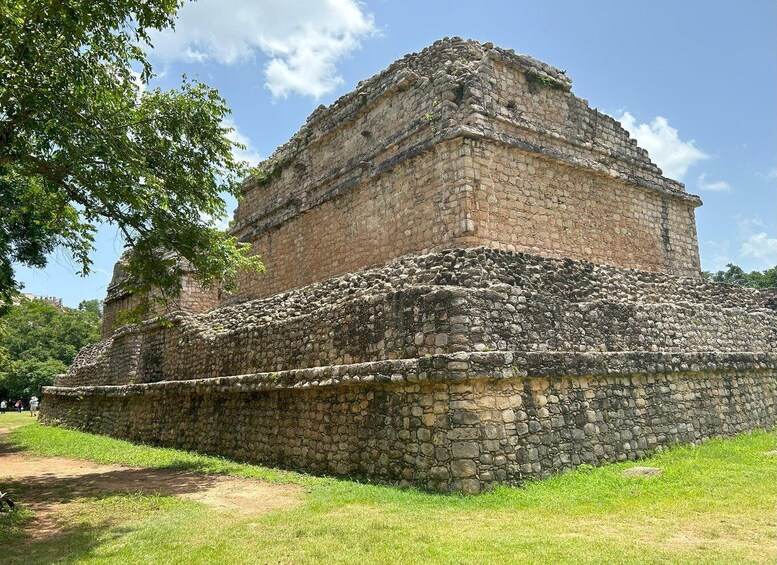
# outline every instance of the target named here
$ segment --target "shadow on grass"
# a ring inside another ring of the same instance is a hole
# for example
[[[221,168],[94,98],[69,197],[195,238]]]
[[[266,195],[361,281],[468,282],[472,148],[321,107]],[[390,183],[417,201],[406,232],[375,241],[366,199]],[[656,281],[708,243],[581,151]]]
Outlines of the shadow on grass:
[[[130,532],[131,528],[115,526],[108,524],[95,525],[81,523],[65,526],[55,532],[33,532],[32,537],[20,538],[14,543],[7,543],[0,551],[0,562],[10,565],[20,564],[31,565],[58,563],[76,563],[93,556],[95,549],[104,544],[121,537]]]
[[[11,547],[16,544],[24,535],[24,529],[30,522],[33,518],[33,514],[25,509],[18,508],[14,511],[10,511],[6,509],[0,510],[0,559],[4,556],[1,548]]]
[[[4,480],[0,487],[9,492],[13,493],[15,502],[39,512],[49,510],[52,505],[65,503],[86,498],[98,498],[109,493],[137,493],[149,495],[177,496],[199,492],[211,488],[220,477],[213,475],[198,475],[179,472],[167,469],[119,469],[60,476],[61,471],[53,472],[44,471],[34,476],[26,476],[22,479]]]
[[[10,493],[11,498],[22,511],[0,515],[0,543],[0,563],[5,563],[9,557],[8,548],[20,545],[30,549],[32,555],[41,554],[40,562],[51,562],[43,548],[35,549],[43,535],[50,544],[83,547],[94,533],[86,526],[70,527],[60,532],[62,525],[57,522],[57,506],[71,502],[96,500],[110,494],[128,493],[150,495],[177,496],[196,493],[209,489],[221,478],[217,475],[201,475],[163,468],[99,468],[88,462],[51,460],[20,457],[25,451],[0,437],[0,475],[11,475],[0,479],[0,491]],[[61,557],[61,553],[53,552],[52,556]]]
[[[211,488],[220,477],[213,475],[199,475],[166,469],[143,469],[127,468],[87,471],[75,467],[70,475],[63,475],[63,470],[45,466],[45,461],[41,469],[33,474],[2,480],[0,490],[11,492],[19,511],[0,514],[0,564],[22,564],[75,563],[95,556],[95,550],[133,531],[131,526],[114,524],[109,519],[97,524],[72,521],[71,517],[62,514],[63,505],[73,502],[90,503],[118,494],[130,494],[175,496],[195,493]],[[0,470],[3,466],[3,456],[9,456],[7,449],[0,453]],[[134,512],[129,508],[128,516]]]
[[[45,457],[65,457],[102,463],[183,471],[205,474],[217,474],[256,479],[283,484],[302,484],[309,481],[312,476],[290,469],[234,459],[205,451],[187,451],[159,444],[125,440],[63,427],[34,424],[13,429],[7,436],[8,445],[14,445],[13,450]],[[0,454],[2,454],[2,431],[0,427]]]
[[[7,440],[7,436],[0,434],[0,456],[4,454],[21,453],[27,451],[22,447],[17,445]]]

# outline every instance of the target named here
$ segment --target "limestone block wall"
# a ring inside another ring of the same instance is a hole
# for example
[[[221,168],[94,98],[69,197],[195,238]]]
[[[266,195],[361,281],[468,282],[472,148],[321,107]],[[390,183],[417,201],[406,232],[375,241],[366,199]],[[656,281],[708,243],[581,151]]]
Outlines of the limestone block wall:
[[[518,484],[529,478],[543,478],[581,464],[637,459],[672,443],[694,443],[759,427],[768,429],[776,424],[777,354],[553,353],[500,353],[467,353],[216,379],[106,387],[49,388],[46,393],[42,420],[131,440],[218,454],[242,460],[321,473],[349,476],[443,491],[482,492],[497,483]]]
[[[557,162],[551,159],[498,143],[474,140],[469,143],[476,176],[471,205],[475,238],[483,245],[559,257],[585,257],[593,262],[654,271],[687,274],[697,273],[699,269],[694,211],[685,198],[646,189],[604,174]]]
[[[158,305],[153,307],[150,316],[159,316],[182,310],[193,313],[199,313],[204,312],[218,305],[221,301],[221,294],[219,288],[205,288],[201,285],[189,274],[185,274],[181,279],[181,292],[178,298],[169,302],[166,306]],[[121,315],[139,306],[141,301],[140,297],[127,291],[122,287],[123,277],[121,270],[121,261],[114,267],[114,275],[103,304],[102,338],[109,338],[122,324]]]
[[[141,301],[139,296],[127,291],[121,287],[121,282],[114,284],[117,279],[117,271],[120,267],[119,262],[114,267],[114,275],[112,281],[109,285],[106,297],[103,302],[102,338],[108,338],[119,326],[123,325],[121,317],[122,312],[128,312],[137,307]]]
[[[600,113],[570,92],[571,82],[561,71],[534,59],[489,45],[455,39],[441,42],[397,62],[327,108],[316,110],[300,131],[261,166],[262,171],[246,181],[232,232],[262,257],[269,269],[265,275],[245,274],[232,301],[262,297],[391,260],[399,256],[455,247],[487,246],[557,257],[583,258],[599,263],[683,275],[700,276],[694,210],[701,200],[686,193],[683,185],[665,177],[615,120]]]
[[[557,70],[544,76],[515,64],[513,57],[489,52],[488,63],[478,68],[478,78],[484,89],[484,93],[474,93],[472,103],[474,111],[469,123],[496,138],[520,140],[526,148],[561,160],[576,161],[589,168],[601,171],[615,177],[631,177],[633,183],[668,191],[685,192],[682,183],[663,177],[661,170],[651,161],[647,151],[639,147],[617,120],[588,106],[588,102],[570,92],[571,82]]]
[[[461,188],[463,176],[457,146],[441,143],[415,156],[407,156],[401,167],[396,167],[379,176],[358,179],[359,186],[323,202],[288,221],[261,231],[250,237],[254,252],[259,253],[267,269],[262,275],[246,274],[240,278],[239,288],[232,301],[264,296],[384,262],[388,259],[411,253],[442,248],[458,241],[464,242],[467,230],[461,202],[466,197]],[[276,190],[274,186],[262,187],[268,191]]]
[[[94,344],[82,348],[67,373],[56,377],[56,382],[63,386],[70,386],[80,384],[123,385],[137,381],[141,358],[142,336],[137,328],[125,326],[120,330]]]
[[[444,49],[427,49],[421,54],[412,54],[394,63],[377,75],[360,83],[355,90],[343,96],[328,107],[321,106],[309,116],[305,125],[264,163],[260,165],[261,172],[246,180],[244,197],[235,215],[235,231],[242,234],[279,222],[303,212],[336,195],[349,190],[362,176],[382,173],[423,149],[435,135],[454,122],[460,122],[466,109],[455,104],[446,106],[446,124],[435,123],[441,121],[432,113],[441,111],[442,101],[453,86],[450,70],[449,52]]]

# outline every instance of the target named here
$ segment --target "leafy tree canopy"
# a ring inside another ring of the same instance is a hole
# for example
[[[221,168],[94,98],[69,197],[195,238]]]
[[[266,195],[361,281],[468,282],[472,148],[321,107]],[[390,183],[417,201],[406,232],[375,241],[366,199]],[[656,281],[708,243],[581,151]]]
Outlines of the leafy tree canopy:
[[[42,387],[52,384],[54,376],[65,371],[81,348],[100,339],[101,318],[98,300],[83,301],[77,309],[61,308],[43,301],[22,299],[0,317],[0,398],[20,399],[27,400],[32,394],[40,396]]]
[[[777,287],[777,266],[771,268],[761,272],[757,271],[753,271],[749,273],[745,272],[741,267],[731,264],[726,264],[726,270],[718,271],[714,273],[708,272],[703,273],[706,278],[714,282],[733,284],[754,288],[773,288]]]
[[[216,90],[184,76],[180,87],[168,92],[144,87],[153,74],[144,49],[150,46],[149,31],[172,27],[181,0],[10,0],[0,2],[0,210],[0,302],[8,303],[20,286],[14,274],[14,263],[43,268],[50,252],[59,247],[70,253],[83,274],[89,273],[96,224],[106,220],[118,226],[129,249],[127,268],[136,291],[163,290],[162,295],[175,296],[180,290],[181,262],[170,258],[170,250],[189,261],[201,283],[231,285],[238,269],[263,268],[257,257],[247,257],[246,247],[213,226],[226,212],[222,190],[237,196],[247,166],[233,158],[233,149],[241,146],[226,138],[231,129],[223,125],[229,109]]]

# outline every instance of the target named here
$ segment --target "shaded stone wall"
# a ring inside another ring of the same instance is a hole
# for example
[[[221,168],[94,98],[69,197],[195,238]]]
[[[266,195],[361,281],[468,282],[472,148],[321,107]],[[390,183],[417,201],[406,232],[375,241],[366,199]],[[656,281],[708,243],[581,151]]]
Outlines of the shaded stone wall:
[[[672,443],[691,443],[776,424],[777,354],[561,354],[463,353],[452,355],[227,378],[111,387],[47,389],[42,420],[127,439],[229,456],[237,459],[321,473],[361,477],[442,491],[482,492],[497,483],[518,484],[529,478],[542,478],[584,463],[593,464],[639,458]]]
[[[382,267],[366,270],[272,297],[231,305],[198,315],[179,313],[170,318],[171,326],[154,322],[123,328],[108,339],[81,352],[67,373],[57,381],[61,386],[119,384],[219,377],[247,373],[417,357],[436,354],[487,350],[605,352],[634,351],[662,351],[777,352],[777,307],[774,293],[711,283],[699,279],[595,265],[584,261],[560,260],[478,247],[403,258]]]
[[[140,298],[130,293],[121,291],[119,292],[109,293],[103,303],[102,338],[108,338],[122,324],[121,319],[121,313],[130,311],[138,306],[140,302]]]
[[[221,294],[219,288],[203,288],[192,276],[187,274],[181,278],[181,292],[179,298],[170,302],[166,306],[158,305],[153,306],[149,316],[155,316],[168,314],[178,311],[185,311],[193,313],[201,313],[217,306],[221,300]],[[121,319],[121,314],[130,311],[140,305],[141,301],[140,297],[125,290],[122,286],[124,276],[121,270],[122,265],[120,261],[114,268],[113,278],[108,288],[107,295],[103,303],[102,338],[108,338],[124,323]]]
[[[171,325],[152,322],[121,328],[108,339],[82,350],[68,373],[45,391],[42,421],[133,440],[211,453],[272,465],[446,491],[479,492],[497,483],[517,484],[529,478],[540,478],[583,464],[639,458],[667,444],[695,442],[777,424],[777,291],[761,291],[682,277],[476,247],[403,258],[384,266],[339,277],[275,296],[222,307],[203,314],[178,313],[169,318]]]
[[[482,248],[414,256],[275,296],[219,308],[203,314],[175,313],[169,325],[152,322],[120,329],[112,337],[83,350],[70,370],[45,392],[43,421],[133,440],[212,453],[260,463],[447,491],[479,492],[497,483],[516,484],[588,463],[636,459],[672,442],[692,443],[777,423],[777,291],[762,291],[661,274]]]

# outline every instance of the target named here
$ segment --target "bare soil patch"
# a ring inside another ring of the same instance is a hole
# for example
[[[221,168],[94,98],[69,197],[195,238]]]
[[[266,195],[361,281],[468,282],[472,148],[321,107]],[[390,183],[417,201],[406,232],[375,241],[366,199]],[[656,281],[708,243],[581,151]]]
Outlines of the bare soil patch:
[[[56,457],[39,457],[28,453],[16,451],[2,439],[7,430],[0,429],[0,491],[9,491],[14,502],[35,512],[35,519],[31,527],[34,538],[54,536],[58,528],[58,516],[65,511],[70,503],[107,494],[128,493],[154,494],[180,497],[203,503],[216,508],[254,515],[293,507],[301,503],[303,489],[297,485],[280,485],[257,480],[215,475],[203,475],[168,469],[141,468],[102,464],[81,460]]]

